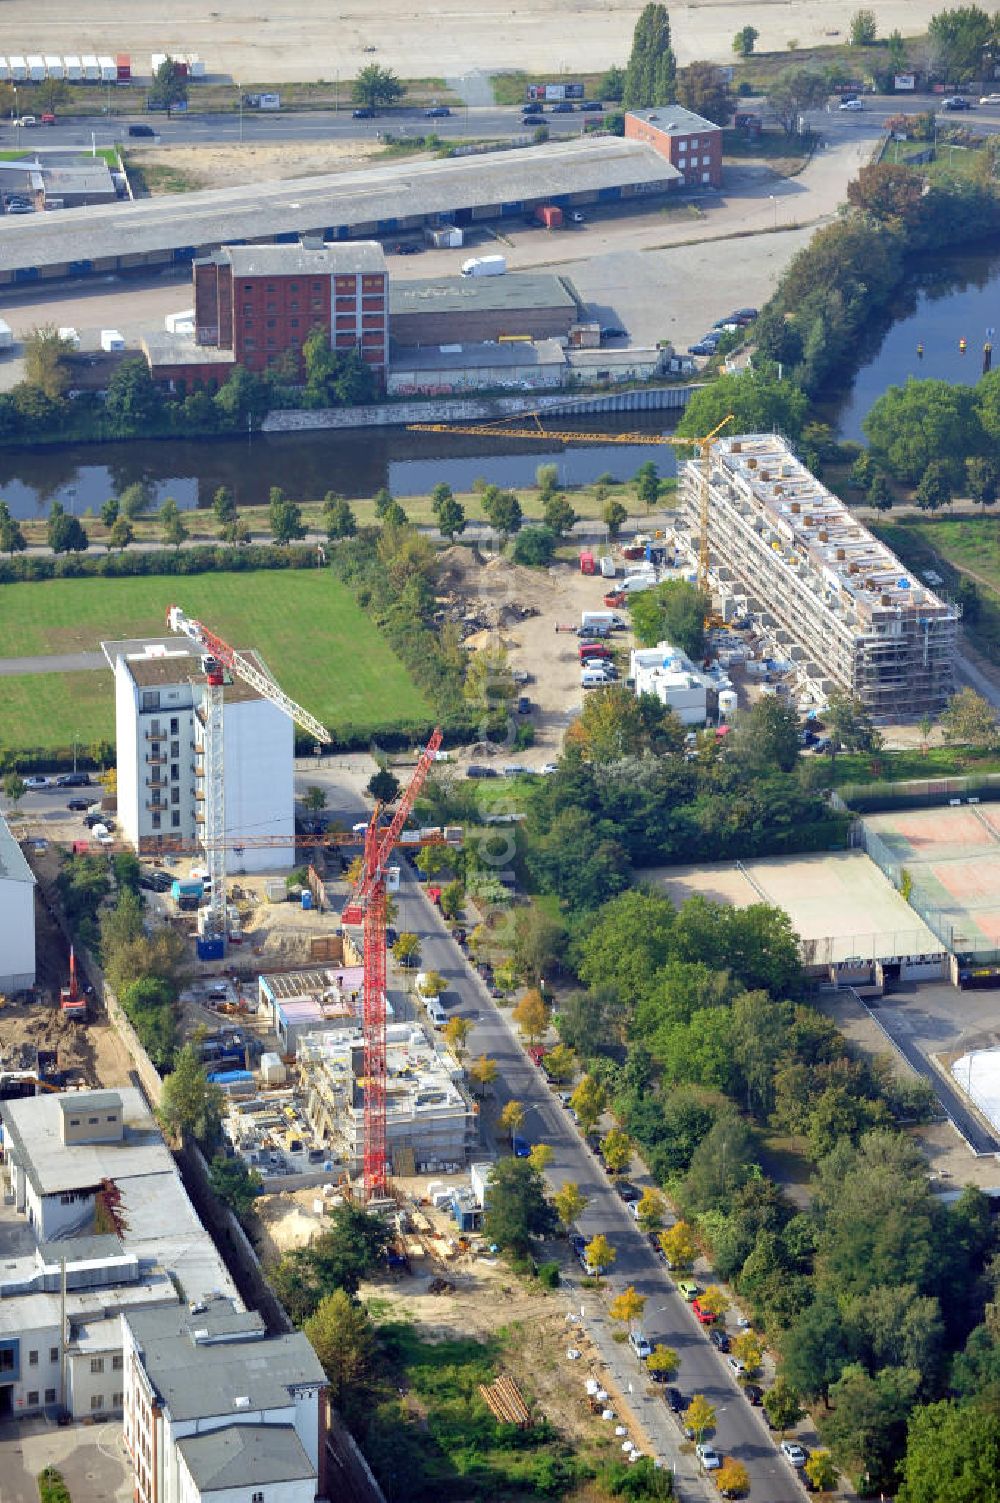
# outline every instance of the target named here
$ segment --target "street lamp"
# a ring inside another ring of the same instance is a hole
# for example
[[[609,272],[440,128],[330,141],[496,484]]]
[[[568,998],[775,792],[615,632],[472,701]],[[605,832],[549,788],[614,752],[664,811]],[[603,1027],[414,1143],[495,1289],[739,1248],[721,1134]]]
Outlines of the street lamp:
[[[770,194],[769,196],[773,210],[773,226],[776,231],[777,226],[777,202],[776,195]]]
[[[18,100],[18,90],[15,84],[12,89],[14,94],[15,134],[16,142],[19,147],[20,144],[20,134],[21,128],[19,107]]]
[[[239,140],[242,145],[244,139],[243,99],[242,86],[238,81],[236,85],[238,93],[239,121]]]

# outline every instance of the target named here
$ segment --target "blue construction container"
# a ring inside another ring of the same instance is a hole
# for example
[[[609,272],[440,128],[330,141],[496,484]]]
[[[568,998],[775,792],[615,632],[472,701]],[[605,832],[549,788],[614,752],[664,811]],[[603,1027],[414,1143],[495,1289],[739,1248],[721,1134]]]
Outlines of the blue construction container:
[[[225,943],[222,936],[211,936],[209,937],[197,937],[196,942],[196,953],[199,960],[206,961],[215,960],[224,958],[225,950]]]
[[[301,908],[304,910],[311,910],[313,907],[313,897],[311,891],[303,891],[301,894]]]

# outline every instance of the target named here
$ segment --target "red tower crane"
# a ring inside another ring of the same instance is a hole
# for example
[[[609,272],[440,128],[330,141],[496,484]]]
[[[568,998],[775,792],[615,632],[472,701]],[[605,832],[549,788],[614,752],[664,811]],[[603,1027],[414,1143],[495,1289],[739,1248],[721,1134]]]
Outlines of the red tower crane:
[[[343,925],[363,925],[363,1022],[365,1083],[364,1106],[364,1185],[366,1201],[383,1196],[386,1190],[386,869],[397,840],[422,788],[443,737],[439,727],[434,731],[388,826],[379,827],[380,805],[376,804],[366,832],[361,874],[342,912]]]

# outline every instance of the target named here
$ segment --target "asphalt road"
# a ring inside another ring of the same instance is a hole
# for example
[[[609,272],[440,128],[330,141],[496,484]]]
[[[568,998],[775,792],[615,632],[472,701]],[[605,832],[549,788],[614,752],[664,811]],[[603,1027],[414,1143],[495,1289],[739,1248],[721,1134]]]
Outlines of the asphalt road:
[[[676,1350],[681,1360],[676,1382],[685,1396],[702,1392],[718,1410],[713,1442],[721,1453],[741,1459],[751,1475],[751,1497],[770,1503],[802,1503],[803,1491],[788,1464],[780,1456],[759,1413],[746,1402],[720,1356],[711,1346],[684,1300],[676,1291],[661,1264],[539,1071],[527,1060],[478,977],[470,968],[432,906],[422,897],[412,871],[402,863],[400,924],[421,937],[421,969],[438,971],[446,980],[448,1014],[461,1014],[474,1022],[467,1046],[473,1057],[485,1052],[500,1066],[496,1090],[499,1103],[516,1098],[526,1109],[524,1135],[531,1141],[546,1141],[555,1151],[547,1176],[556,1188],[567,1180],[575,1181],[590,1201],[578,1225],[585,1236],[603,1232],[618,1251],[613,1273],[606,1281],[617,1291],[630,1284],[648,1299],[642,1328],[651,1342],[663,1342]]]
[[[273,144],[335,139],[370,141],[389,130],[396,136],[436,133],[443,138],[492,137],[525,133],[519,109],[511,107],[453,107],[450,117],[427,118],[423,107],[398,107],[369,120],[355,120],[348,105],[343,110],[278,113],[247,111],[243,113],[242,138],[246,143]],[[24,148],[91,147],[93,135],[98,146],[122,143],[140,148],[156,144],[148,138],[128,138],[129,118],[100,116],[75,117],[48,127],[17,128],[6,122],[0,130],[0,142],[6,147]],[[167,118],[163,116],[136,116],[133,123],[149,124],[156,132],[156,141],[165,145],[232,144],[242,139],[239,114],[190,114]],[[538,118],[561,132],[583,128],[580,113],[553,116],[549,112]]]

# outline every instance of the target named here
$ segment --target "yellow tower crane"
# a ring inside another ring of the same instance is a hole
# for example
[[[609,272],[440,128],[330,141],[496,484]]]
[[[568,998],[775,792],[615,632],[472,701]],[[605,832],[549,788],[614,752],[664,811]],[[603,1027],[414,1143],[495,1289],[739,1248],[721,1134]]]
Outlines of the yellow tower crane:
[[[698,449],[700,457],[699,540],[697,578],[698,589],[709,596],[709,527],[711,452],[713,443],[723,428],[734,419],[730,413],[708,434],[702,437],[687,437],[639,432],[592,432],[546,429],[537,411],[525,415],[534,419],[536,427],[521,428],[495,422],[475,425],[447,424],[407,424],[407,431],[445,433],[492,437],[556,440],[571,443],[623,444],[632,446],[649,444]]]

